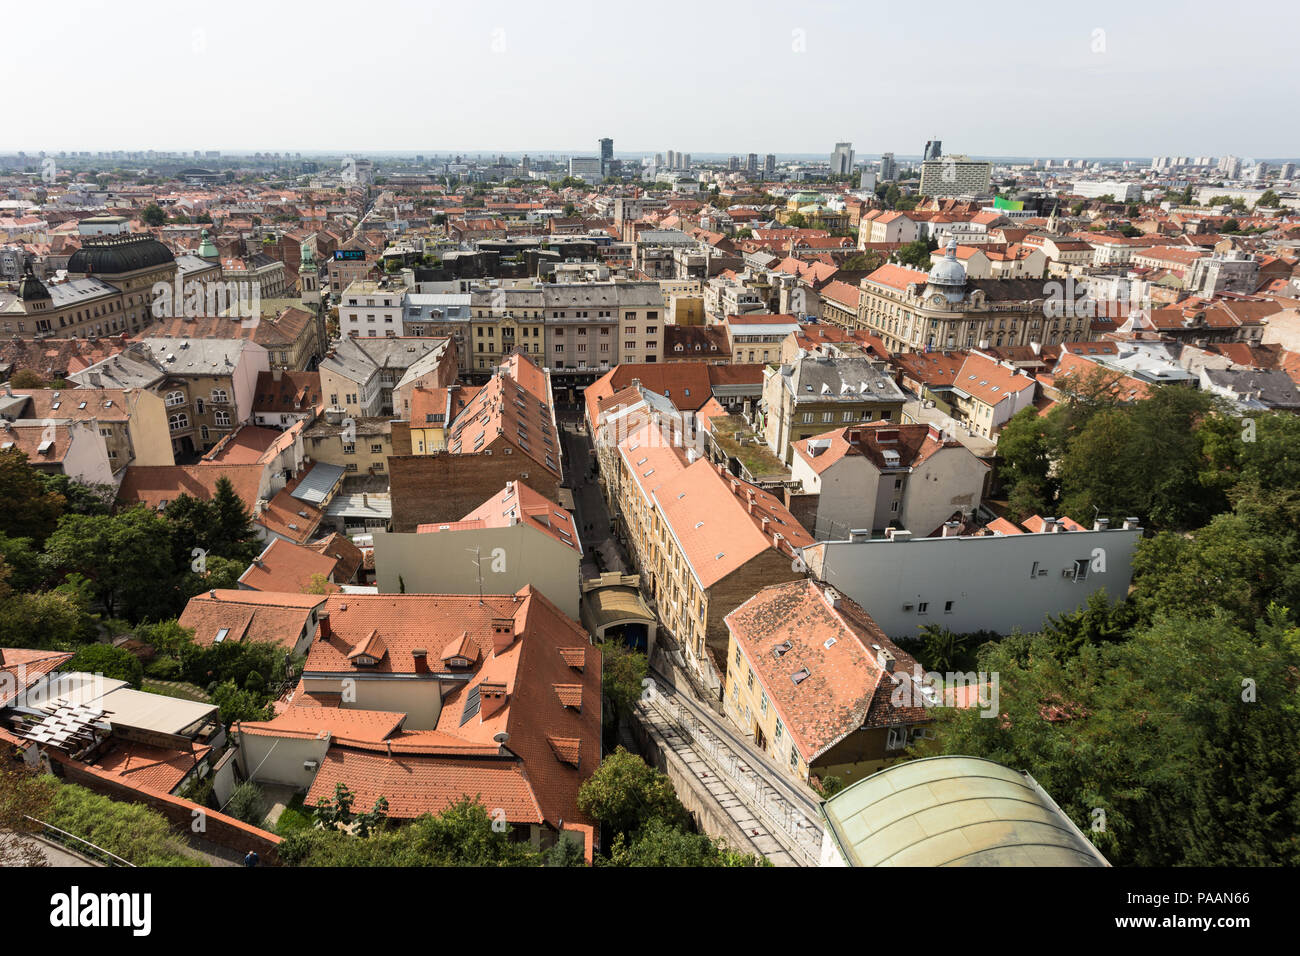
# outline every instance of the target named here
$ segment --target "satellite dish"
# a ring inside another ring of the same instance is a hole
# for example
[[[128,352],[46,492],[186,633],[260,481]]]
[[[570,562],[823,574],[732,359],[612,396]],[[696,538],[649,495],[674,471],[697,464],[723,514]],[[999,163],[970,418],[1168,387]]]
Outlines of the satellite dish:
[[[509,741],[509,733],[502,731],[494,735],[493,739],[495,743],[503,746]]]

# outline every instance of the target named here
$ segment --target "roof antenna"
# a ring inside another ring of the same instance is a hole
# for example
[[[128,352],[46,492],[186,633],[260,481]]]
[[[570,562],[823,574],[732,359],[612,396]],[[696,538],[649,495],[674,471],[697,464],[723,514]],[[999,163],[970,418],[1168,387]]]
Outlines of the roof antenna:
[[[479,605],[483,607],[483,583],[481,567],[481,559],[480,548],[476,546],[477,547],[465,549],[475,554],[475,558],[474,562],[476,567],[479,595]]]

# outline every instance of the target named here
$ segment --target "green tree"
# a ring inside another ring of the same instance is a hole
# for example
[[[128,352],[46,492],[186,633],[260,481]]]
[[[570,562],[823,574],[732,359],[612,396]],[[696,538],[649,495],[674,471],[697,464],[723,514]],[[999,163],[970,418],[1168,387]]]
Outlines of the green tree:
[[[602,691],[610,703],[608,714],[612,728],[611,739],[616,738],[618,728],[622,721],[630,717],[634,706],[643,691],[643,680],[647,677],[648,663],[645,654],[631,649],[617,640],[611,640],[601,645],[603,666],[602,679]]]
[[[29,463],[26,454],[16,447],[0,451],[0,532],[10,537],[31,539],[37,543],[43,542],[56,526],[65,504],[63,497],[49,490]]]
[[[252,826],[261,827],[266,817],[267,807],[261,788],[252,780],[246,780],[236,785],[224,808],[224,812]]]
[[[1014,518],[1019,520],[1048,511],[1056,495],[1056,484],[1051,474],[1052,455],[1055,445],[1055,437],[1047,422],[1034,407],[1027,407],[1011,417],[1004,426],[998,440],[998,476],[1008,496],[1010,509]]]
[[[1255,204],[1256,208],[1279,208],[1281,204],[1278,194],[1273,189],[1266,189],[1260,196]]]
[[[647,764],[638,756],[619,746],[581,786],[577,800],[578,810],[614,832],[628,832],[636,830],[652,819],[659,819],[671,826],[686,826],[689,818],[665,775]]]
[[[101,515],[110,513],[116,494],[116,487],[111,484],[102,484],[88,485],[74,480],[63,474],[50,474],[42,473],[39,477],[48,492],[60,495],[64,500],[63,513],[87,515],[97,514]]]
[[[662,819],[654,817],[633,835],[621,832],[616,835],[607,861],[602,861],[602,865],[636,867],[748,867],[769,865],[765,861],[755,856],[733,852],[705,835],[687,832],[672,826]]]
[[[137,690],[142,686],[143,667],[139,659],[125,649],[107,644],[96,643],[84,646],[77,650],[64,666],[64,669],[102,675],[106,678],[125,681]]]
[[[153,227],[161,226],[167,222],[167,215],[163,209],[155,203],[150,203],[143,210],[140,217],[142,222],[147,225]]]
[[[931,255],[932,249],[929,243],[922,238],[903,245],[895,251],[894,258],[896,262],[919,270],[928,271],[932,267]]]
[[[149,617],[161,618],[175,613],[180,594],[177,587],[177,574],[172,558],[171,527],[165,519],[142,504],[115,515],[64,515],[47,541],[44,559],[48,568],[56,572],[79,572],[92,582],[95,596],[110,616],[124,614],[133,620]]]

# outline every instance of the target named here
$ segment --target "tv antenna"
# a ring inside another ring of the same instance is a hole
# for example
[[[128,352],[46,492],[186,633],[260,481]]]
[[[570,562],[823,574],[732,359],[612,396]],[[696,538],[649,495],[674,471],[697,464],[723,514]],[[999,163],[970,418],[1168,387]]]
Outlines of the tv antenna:
[[[479,547],[465,549],[476,556],[473,561],[476,567],[479,597],[479,605],[483,606],[483,582],[481,568],[481,555]]]

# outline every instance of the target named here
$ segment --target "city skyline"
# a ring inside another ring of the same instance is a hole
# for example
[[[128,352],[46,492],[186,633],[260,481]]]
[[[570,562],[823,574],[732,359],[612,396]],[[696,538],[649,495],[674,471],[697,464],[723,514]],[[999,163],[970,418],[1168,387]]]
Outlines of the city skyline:
[[[58,38],[70,70],[44,73],[38,44],[20,44],[7,56],[14,76],[42,76],[42,101],[58,106],[24,112],[19,142],[0,142],[0,152],[137,149],[146,141],[156,150],[383,152],[425,139],[450,152],[518,150],[526,142],[539,152],[572,154],[572,145],[608,135],[632,154],[662,150],[656,143],[691,143],[696,156],[735,150],[824,155],[835,141],[852,140],[862,156],[890,150],[905,157],[940,135],[950,150],[974,156],[1144,156],[1185,153],[1286,158],[1296,149],[1276,118],[1287,109],[1289,42],[1300,13],[1279,5],[1249,23],[1226,21],[1204,30],[1199,3],[1178,19],[1111,3],[1095,4],[1085,20],[1075,12],[1043,11],[1033,24],[983,22],[968,6],[942,3],[929,12],[949,31],[930,68],[917,72],[914,46],[932,42],[932,26],[900,11],[870,11],[838,3],[797,10],[764,2],[741,23],[720,10],[690,7],[696,36],[728,32],[728,59],[703,61],[681,43],[679,19],[602,10],[600,24],[582,14],[558,19],[527,5],[429,9],[401,0],[376,5],[382,23],[401,23],[379,43],[361,43],[347,51],[356,82],[337,81],[314,94],[304,82],[267,83],[267,65],[276,54],[276,38],[292,38],[299,47],[325,49],[338,44],[336,5],[326,1],[311,20],[289,10],[230,2],[221,21],[178,14],[174,8],[150,3],[155,15],[128,21],[105,18],[106,6],[86,0],[74,4]],[[86,74],[105,69],[125,87],[150,97],[138,120],[120,110],[99,110]],[[627,109],[626,84],[588,84],[585,74],[626,71],[629,63],[657,64],[635,110]],[[390,87],[440,90],[427,114],[394,97],[374,97],[363,77],[383,74]],[[779,124],[768,143],[753,143],[753,109],[799,116],[802,122]],[[1189,84],[1185,105],[1144,110],[1142,99],[1183,81]],[[42,15],[37,8],[17,8],[5,17],[15,36],[37,35]],[[319,123],[320,133],[304,132],[313,108],[351,118],[353,125]],[[732,84],[731,108],[702,111],[700,99]],[[582,99],[581,112],[531,108],[567,99]],[[102,66],[105,50],[149,50]],[[870,35],[873,53],[864,69],[857,40]],[[257,16],[257,38],[240,28],[244,13]],[[1200,78],[1207,57],[1217,65],[1213,85]],[[583,71],[554,74],[557,62],[579,62]],[[463,88],[438,83],[439,76],[473,80]],[[429,42],[436,46],[439,73],[429,73]],[[597,43],[598,33],[620,35],[620,44]]]

